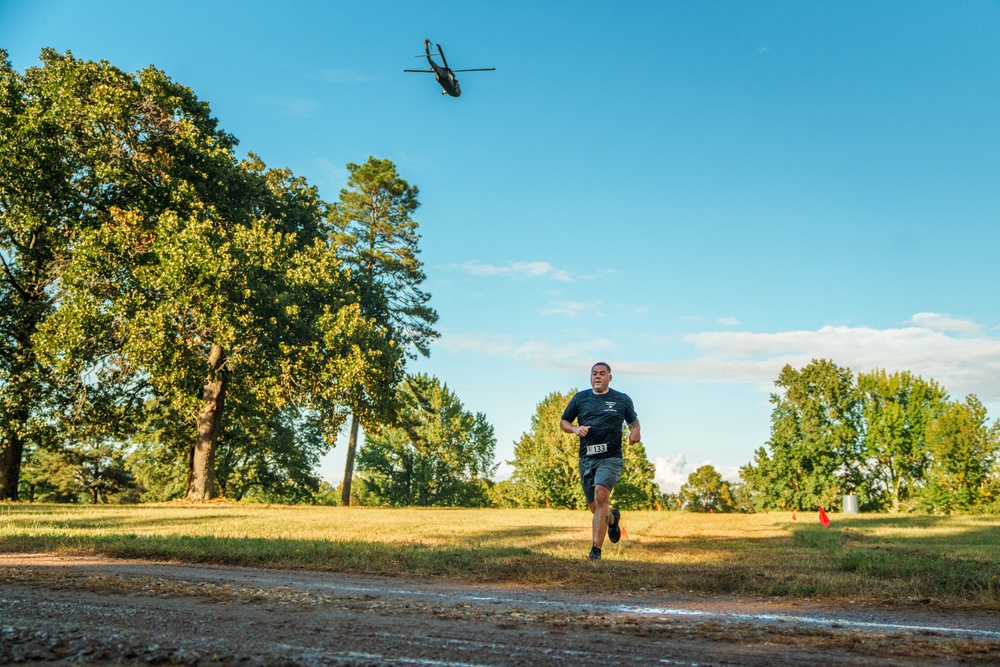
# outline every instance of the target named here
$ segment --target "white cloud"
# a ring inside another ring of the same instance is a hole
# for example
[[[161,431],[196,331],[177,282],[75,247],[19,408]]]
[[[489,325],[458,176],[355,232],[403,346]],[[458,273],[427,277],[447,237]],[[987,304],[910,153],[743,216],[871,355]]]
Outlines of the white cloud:
[[[929,312],[915,313],[909,323],[921,328],[937,331],[973,334],[977,334],[982,331],[983,327],[977,323],[970,320],[955,318],[945,315]]]
[[[535,340],[516,341],[513,336],[484,333],[472,333],[458,334],[444,332],[435,345],[449,352],[470,352],[519,360],[534,360],[543,365],[558,360],[586,358],[601,350],[606,350],[613,346],[610,340],[604,338],[555,347],[546,342]]]
[[[740,321],[735,318],[729,317],[718,318],[717,323],[724,326],[736,326],[740,324]]]
[[[602,317],[603,313],[594,310],[601,302],[592,303],[569,301],[560,301],[551,303],[548,308],[540,309],[536,312],[541,315],[563,315],[568,317],[575,318],[587,311],[592,311],[587,313],[589,317]]]
[[[727,382],[751,382],[769,386],[786,363],[799,369],[814,359],[830,359],[857,372],[881,368],[891,372],[906,370],[941,383],[957,398],[973,392],[986,401],[1000,399],[1000,340],[982,335],[954,335],[924,327],[877,329],[866,327],[826,326],[816,331],[794,331],[774,333],[732,332],[704,332],[687,335],[684,340],[701,352],[699,357],[663,362],[618,363],[623,370],[672,381]],[[963,326],[962,333],[974,331],[969,326]],[[940,326],[940,320],[932,319],[934,326]]]
[[[520,261],[501,266],[474,261],[464,263],[461,267],[473,275],[484,276],[509,276],[519,278],[533,278],[548,277],[561,282],[570,282],[572,278],[568,272],[557,268],[547,262],[528,262]]]
[[[689,472],[685,472],[686,462],[686,456],[683,454],[678,454],[672,457],[656,457],[654,464],[656,470],[654,480],[663,492],[677,493],[684,483],[686,483]]]

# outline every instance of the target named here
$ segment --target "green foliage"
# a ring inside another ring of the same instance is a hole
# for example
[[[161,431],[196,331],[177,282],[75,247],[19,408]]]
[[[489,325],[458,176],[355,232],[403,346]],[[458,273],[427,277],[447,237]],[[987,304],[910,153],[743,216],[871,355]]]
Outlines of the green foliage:
[[[140,502],[163,502],[183,498],[186,492],[187,484],[189,454],[176,448],[161,446],[154,433],[150,440],[143,439],[127,457],[126,464],[136,480],[140,493]]]
[[[516,495],[516,488],[510,479],[506,479],[501,481],[490,484],[487,493],[487,507],[509,509],[522,507]]]
[[[340,492],[338,488],[325,481],[320,481],[317,490],[312,496],[311,500],[312,504],[326,506],[337,506],[340,496]]]
[[[52,402],[57,383],[38,360],[39,328],[55,309],[54,292],[77,230],[88,224],[89,200],[80,196],[75,184],[93,180],[94,160],[86,161],[72,128],[98,118],[84,119],[74,97],[65,88],[92,85],[103,73],[98,65],[70,81],[54,51],[42,51],[43,68],[30,68],[23,76],[14,71],[5,51],[0,50],[0,134],[4,139],[0,143],[0,499],[17,499],[22,454],[45,447],[46,422],[56,409]],[[100,152],[93,141],[89,153]]]
[[[363,383],[345,399],[352,411],[342,502],[349,503],[352,494],[353,466],[360,425],[376,433],[382,424],[389,423],[395,418],[397,388],[403,377],[405,357],[414,357],[411,347],[427,357],[430,343],[439,334],[432,328],[437,319],[437,313],[427,304],[431,296],[420,288],[425,278],[419,258],[417,222],[411,217],[418,207],[418,189],[399,177],[394,164],[390,160],[371,157],[364,165],[348,163],[348,187],[341,190],[338,202],[330,211],[332,245],[357,286],[361,313],[379,325],[382,345],[395,353],[380,355],[379,381]]]
[[[323,427],[313,418],[303,418],[291,407],[270,414],[268,422],[261,424],[260,416],[267,413],[254,404],[231,404],[229,415],[219,439],[219,449],[216,460],[216,480],[223,496],[231,499],[278,503],[296,503],[311,502],[320,487],[320,481],[314,472],[318,468],[321,456],[330,449],[323,437]]]
[[[536,407],[529,430],[515,443],[514,460],[509,462],[514,469],[511,479],[498,485],[495,505],[505,507],[542,507],[580,509],[588,507],[580,484],[579,463],[580,438],[562,431],[559,426],[563,410],[577,391],[572,389],[565,393],[554,392],[546,396]],[[617,508],[630,510],[651,509],[663,501],[661,494],[654,481],[656,468],[648,459],[643,443],[628,444],[628,429],[623,427],[623,471],[613,491],[612,504]]]
[[[459,398],[436,378],[423,374],[408,377],[399,392],[398,403],[401,407],[396,425],[368,435],[358,455],[358,468],[365,480],[366,490],[378,504],[397,506],[484,506],[488,504],[488,477],[497,469],[494,463],[495,439],[493,428],[482,413],[473,414],[465,410]]]
[[[768,449],[758,448],[754,461],[740,469],[745,486],[739,490],[737,504],[758,510],[779,508],[796,509],[838,506],[841,493],[857,493],[862,510],[911,510],[918,507],[930,512],[1000,511],[1000,421],[988,426],[986,411],[977,397],[969,395],[965,403],[949,403],[946,390],[933,380],[925,380],[906,371],[889,374],[882,369],[860,374],[854,386],[850,372],[827,361],[813,362],[798,372],[786,366],[775,384],[785,388],[785,395],[773,395],[772,433]]]
[[[565,393],[553,392],[542,399],[531,419],[530,429],[515,443],[514,459],[508,463],[514,468],[508,487],[508,501],[523,507],[543,507],[581,509],[586,507],[586,501],[580,485],[579,466],[579,438],[560,429],[559,425],[562,414],[576,390],[572,389]]]
[[[858,387],[861,394],[861,410],[864,422],[864,437],[858,467],[864,471],[866,497],[868,509],[889,509],[898,512],[902,504],[907,503],[914,488],[923,478],[930,458],[926,440],[928,426],[947,408],[947,392],[932,380],[926,381],[907,372],[888,374],[882,369],[858,375]]]
[[[751,490],[755,509],[831,507],[844,493],[855,489],[862,482],[858,467],[861,427],[860,400],[851,371],[826,360],[814,360],[799,372],[786,364],[774,384],[785,391],[770,396],[773,405],[771,437],[768,443],[770,453],[763,447],[758,449],[752,462],[741,468],[741,476]]]
[[[23,468],[22,483],[26,488],[26,496],[29,501],[52,502],[88,502],[93,504],[112,502],[138,502],[139,496],[136,480],[127,466],[123,452],[111,443],[61,448],[57,450],[45,449],[36,450],[26,460]]]
[[[730,491],[729,483],[723,480],[720,474],[712,465],[706,464],[690,474],[687,481],[680,489],[679,498],[685,510],[696,512],[731,512],[737,509],[734,499]]]
[[[753,495],[748,485],[744,482],[727,482],[729,489],[729,494],[732,500],[733,506],[733,511],[744,513],[750,513],[755,511]]]
[[[955,511],[975,511],[997,500],[995,478],[991,478],[1000,454],[1000,420],[988,425],[986,409],[975,395],[969,395],[964,403],[955,402],[933,420],[927,428],[927,448],[928,458],[924,487],[918,492],[918,506],[927,511],[938,513],[949,513]]]
[[[386,324],[397,345],[405,349],[411,346],[425,356],[429,354],[429,343],[439,335],[432,327],[439,317],[428,304],[430,295],[419,288],[425,278],[418,256],[418,223],[411,218],[418,206],[418,189],[398,176],[395,166],[390,160],[371,157],[364,165],[348,163],[348,187],[341,191],[339,201],[328,216],[336,231],[337,254],[354,274],[361,289],[361,303],[365,315]]]
[[[654,481],[655,475],[655,465],[648,459],[644,445],[641,441],[628,445],[628,428],[623,430],[623,470],[613,490],[612,503],[617,509],[640,510],[652,509],[662,502],[662,494]],[[579,486],[579,477],[577,477],[577,486]]]
[[[344,268],[339,230],[325,220],[328,210],[313,187],[286,170],[268,169],[256,156],[240,162],[234,154],[236,139],[220,130],[206,103],[153,67],[128,75],[105,62],[91,63],[45,49],[41,66],[17,76],[4,55],[0,59],[0,120],[4,135],[18,138],[0,146],[0,418],[0,497],[12,496],[23,452],[43,447],[41,432],[58,421],[67,400],[89,402],[94,394],[127,396],[186,429],[161,429],[153,441],[171,451],[146,460],[143,476],[159,469],[150,462],[185,460],[187,493],[193,498],[210,498],[220,490],[242,496],[252,487],[283,498],[306,497],[318,481],[302,471],[321,453],[314,432],[298,440],[303,424],[322,424],[325,441],[332,444],[355,396],[393,390],[401,376],[402,346],[398,336],[362,302],[370,289]],[[173,495],[171,479],[149,480],[153,495]],[[227,404],[234,419],[223,419]],[[216,462],[223,476],[215,483]]]

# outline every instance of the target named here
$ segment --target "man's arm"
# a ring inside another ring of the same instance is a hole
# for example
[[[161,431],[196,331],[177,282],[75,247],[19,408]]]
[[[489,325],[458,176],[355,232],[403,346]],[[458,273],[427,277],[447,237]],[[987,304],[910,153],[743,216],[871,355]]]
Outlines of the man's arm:
[[[561,419],[560,426],[561,430],[567,433],[571,433],[580,437],[584,437],[589,431],[590,426],[578,426],[574,425],[569,421],[565,419]]]
[[[630,432],[629,437],[629,444],[634,444],[642,439],[641,438],[640,426],[638,418],[629,425]]]

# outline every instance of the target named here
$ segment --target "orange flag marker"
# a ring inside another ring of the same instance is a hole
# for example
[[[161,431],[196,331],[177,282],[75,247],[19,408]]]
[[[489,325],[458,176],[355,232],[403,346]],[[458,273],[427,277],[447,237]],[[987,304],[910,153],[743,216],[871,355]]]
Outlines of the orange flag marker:
[[[824,510],[822,506],[820,506],[819,511],[819,519],[821,523],[824,527],[828,528],[830,524],[830,520]]]
[[[624,527],[621,527],[621,535],[623,539],[629,539],[628,533]]]
[[[795,510],[793,510],[792,513],[792,520],[795,521],[797,520],[795,512]]]

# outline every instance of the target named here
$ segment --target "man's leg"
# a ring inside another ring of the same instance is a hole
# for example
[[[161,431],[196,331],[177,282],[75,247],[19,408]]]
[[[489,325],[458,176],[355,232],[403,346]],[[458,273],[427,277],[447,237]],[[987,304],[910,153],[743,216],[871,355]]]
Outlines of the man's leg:
[[[593,542],[600,550],[603,546],[608,526],[608,522],[610,514],[609,501],[611,491],[606,487],[597,483],[594,488],[595,490],[595,497],[594,502],[589,504],[590,509],[594,513],[593,522]]]

